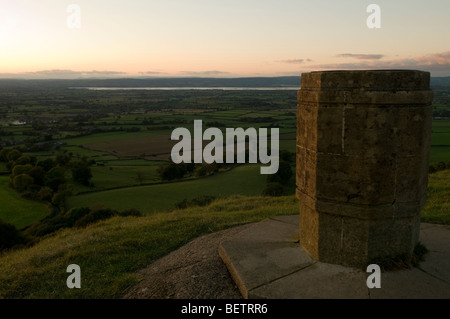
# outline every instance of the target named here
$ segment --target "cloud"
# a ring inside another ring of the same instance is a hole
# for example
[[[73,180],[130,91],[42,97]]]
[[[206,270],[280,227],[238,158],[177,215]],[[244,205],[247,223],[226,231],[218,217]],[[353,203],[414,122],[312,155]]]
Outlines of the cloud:
[[[303,59],[291,59],[289,60],[280,60],[279,62],[283,63],[292,64],[300,64],[304,63],[305,60]]]
[[[378,60],[384,57],[384,55],[380,54],[358,54],[344,53],[346,54],[341,54],[337,55],[337,57],[348,58],[355,58],[361,60]]]
[[[110,71],[100,71],[96,70],[86,71],[78,71],[59,69],[54,69],[52,70],[44,70],[31,72],[13,73],[0,73],[0,78],[12,78],[35,79],[72,79],[81,78],[104,77],[109,77],[122,76],[128,74],[124,72]]]
[[[289,59],[287,60],[280,60],[276,62],[279,62],[289,64],[303,64],[306,60],[306,62],[310,62],[313,60],[309,59]]]
[[[211,70],[209,71],[183,71],[179,72],[180,74],[188,76],[215,76],[226,75],[230,74],[229,72],[225,72],[216,70]]]
[[[140,75],[158,75],[165,74],[164,72],[152,71],[147,71],[145,72],[139,72]]]
[[[364,62],[348,63],[316,64],[318,65],[307,66],[310,70],[345,70],[368,69],[413,69],[431,72],[433,76],[447,76],[450,72],[450,51],[431,54],[409,58],[388,60],[365,60]]]

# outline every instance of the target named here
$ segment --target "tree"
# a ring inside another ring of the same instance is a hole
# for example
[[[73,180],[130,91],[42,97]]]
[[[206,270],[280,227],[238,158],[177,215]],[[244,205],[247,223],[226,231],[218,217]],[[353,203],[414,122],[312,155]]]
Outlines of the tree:
[[[165,166],[161,166],[158,168],[158,172],[162,180],[168,180],[168,181],[181,178],[185,175],[186,171],[186,170],[184,166],[179,164],[172,163],[170,164]]]
[[[33,168],[33,166],[29,164],[25,165],[17,165],[12,169],[11,178],[13,178],[16,176],[23,174],[28,174]]]
[[[63,168],[59,167],[54,167],[46,174],[45,181],[46,186],[50,187],[53,191],[58,191],[59,186],[63,184],[65,184],[66,180],[65,179],[65,172]]]
[[[66,209],[66,198],[72,195],[72,192],[69,184],[64,184],[60,185],[57,192],[53,195],[52,199],[52,203],[56,206],[60,208],[60,210],[64,212]]]
[[[18,165],[24,165],[31,164],[31,157],[29,156],[23,155],[20,157],[16,160],[15,160],[14,164],[15,166]]]
[[[34,183],[40,186],[44,186],[45,174],[44,170],[43,168],[39,166],[36,166],[26,173],[34,179]]]
[[[22,155],[22,153],[16,149],[11,149],[13,150],[8,151],[6,155],[6,158],[8,162],[13,162],[20,158]]]
[[[284,194],[284,190],[283,185],[282,185],[279,183],[268,183],[263,190],[262,193],[263,196],[283,196]]]
[[[71,159],[71,157],[67,154],[58,154],[56,157],[56,162],[59,166],[64,167],[68,165]]]
[[[43,201],[47,201],[49,202],[52,200],[53,192],[51,188],[47,187],[43,187],[39,190],[38,194],[38,198]]]
[[[276,173],[280,178],[282,184],[287,184],[287,183],[293,175],[292,168],[291,170],[291,165],[287,162],[281,161],[279,164],[279,168],[277,173]]]
[[[4,148],[0,150],[0,161],[2,162],[6,162],[4,163],[8,162],[7,155],[10,150]]]
[[[75,181],[83,185],[88,186],[90,185],[90,181],[92,177],[92,173],[90,168],[87,162],[83,161],[78,161],[80,162],[75,163],[73,168],[72,169],[72,176],[74,180]]]
[[[140,184],[142,184],[144,180],[144,176],[143,172],[139,171],[137,172],[136,173],[136,181]]]
[[[50,171],[52,168],[56,166],[56,162],[49,158],[43,161],[38,162],[37,165],[38,166],[42,167],[46,173],[47,172]]]
[[[26,191],[34,182],[34,179],[28,175],[26,174],[21,174],[16,176],[15,176],[13,180],[13,186],[17,191],[22,192]]]

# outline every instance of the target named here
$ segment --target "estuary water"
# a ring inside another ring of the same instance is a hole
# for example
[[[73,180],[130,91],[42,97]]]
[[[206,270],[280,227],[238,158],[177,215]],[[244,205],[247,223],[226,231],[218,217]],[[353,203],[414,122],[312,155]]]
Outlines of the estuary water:
[[[285,86],[287,87],[72,87],[69,89],[76,89],[101,90],[216,90],[235,91],[258,90],[258,91],[279,90],[295,90],[295,91],[299,90],[299,87],[291,87]]]

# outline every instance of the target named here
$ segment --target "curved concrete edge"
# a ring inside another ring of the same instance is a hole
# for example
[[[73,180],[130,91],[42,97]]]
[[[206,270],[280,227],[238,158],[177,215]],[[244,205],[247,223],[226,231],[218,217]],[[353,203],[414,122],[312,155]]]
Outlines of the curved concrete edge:
[[[359,269],[314,261],[301,246],[298,242],[299,215],[276,217],[257,223],[221,243],[219,247],[219,254],[225,264],[243,297],[247,299],[435,299],[450,298],[450,227],[421,223],[421,241],[430,251],[423,262],[417,268],[392,272],[382,272],[381,277],[381,289],[368,289],[366,282],[369,274]]]
[[[219,246],[219,255],[225,264],[230,274],[243,298],[248,299],[248,290],[245,285],[245,284],[242,280],[232,262],[230,257],[227,254],[226,249],[224,249],[222,243]]]

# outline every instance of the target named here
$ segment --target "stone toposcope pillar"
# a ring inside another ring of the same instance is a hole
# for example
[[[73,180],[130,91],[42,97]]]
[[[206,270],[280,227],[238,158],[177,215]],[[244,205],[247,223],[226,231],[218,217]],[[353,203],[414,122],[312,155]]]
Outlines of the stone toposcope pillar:
[[[415,246],[419,242],[420,213],[425,203],[428,178],[428,168],[431,128],[433,94],[429,86],[430,76],[428,72],[401,70],[374,71],[335,71],[306,73],[301,75],[301,88],[298,92],[297,137],[297,170],[296,174],[297,196],[300,202],[300,243],[313,259],[324,262],[356,267],[362,267],[394,257],[411,257]]]

